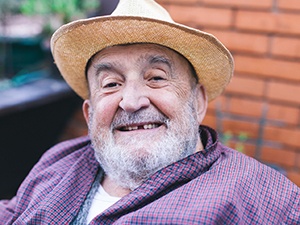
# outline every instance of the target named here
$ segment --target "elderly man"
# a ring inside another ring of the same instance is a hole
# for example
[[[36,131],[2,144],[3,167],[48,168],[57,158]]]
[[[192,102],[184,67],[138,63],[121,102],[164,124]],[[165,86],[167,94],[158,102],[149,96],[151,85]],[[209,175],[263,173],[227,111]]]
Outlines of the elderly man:
[[[60,28],[53,36],[51,46],[55,61],[62,75],[71,87],[84,99],[83,112],[89,128],[89,137],[83,137],[59,144],[46,152],[27,177],[12,200],[0,202],[0,219],[5,224],[205,224],[300,224],[300,191],[298,187],[276,171],[242,154],[228,148],[219,143],[215,130],[201,125],[206,112],[207,103],[219,95],[231,79],[233,71],[233,60],[227,49],[214,37],[201,31],[175,23],[164,9],[152,0],[121,0],[113,15],[76,21]]]

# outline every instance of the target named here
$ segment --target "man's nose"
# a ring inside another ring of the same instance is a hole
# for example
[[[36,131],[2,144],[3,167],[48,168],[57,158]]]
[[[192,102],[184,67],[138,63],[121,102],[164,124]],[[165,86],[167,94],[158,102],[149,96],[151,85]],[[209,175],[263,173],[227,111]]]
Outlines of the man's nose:
[[[129,84],[124,87],[122,93],[122,99],[119,104],[119,105],[124,111],[129,112],[134,112],[140,110],[140,109],[149,107],[150,103],[150,101],[146,93],[145,88],[143,85],[134,83],[133,84]]]

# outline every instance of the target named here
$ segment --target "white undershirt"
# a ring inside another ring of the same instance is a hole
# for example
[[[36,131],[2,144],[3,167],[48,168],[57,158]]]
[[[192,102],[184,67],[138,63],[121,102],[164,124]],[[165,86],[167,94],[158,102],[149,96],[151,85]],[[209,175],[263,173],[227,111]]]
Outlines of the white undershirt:
[[[89,212],[88,211],[87,222],[89,223],[98,215],[111,206],[119,200],[122,198],[118,197],[115,197],[111,196],[103,189],[102,185],[100,185],[92,201],[92,203]]]

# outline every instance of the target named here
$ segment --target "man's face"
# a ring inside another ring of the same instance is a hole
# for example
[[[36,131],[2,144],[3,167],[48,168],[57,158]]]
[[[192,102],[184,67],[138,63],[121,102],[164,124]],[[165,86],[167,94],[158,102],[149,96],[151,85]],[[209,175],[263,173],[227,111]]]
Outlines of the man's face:
[[[201,144],[198,133],[198,127],[204,116],[207,105],[203,90],[196,82],[192,75],[190,66],[184,58],[174,51],[161,46],[150,44],[136,44],[131,45],[111,47],[103,50],[93,57],[87,72],[90,89],[90,99],[85,101],[83,107],[85,117],[88,122],[89,132],[95,152],[96,157],[107,175],[123,187],[133,189],[139,185],[156,171],[197,151]]]

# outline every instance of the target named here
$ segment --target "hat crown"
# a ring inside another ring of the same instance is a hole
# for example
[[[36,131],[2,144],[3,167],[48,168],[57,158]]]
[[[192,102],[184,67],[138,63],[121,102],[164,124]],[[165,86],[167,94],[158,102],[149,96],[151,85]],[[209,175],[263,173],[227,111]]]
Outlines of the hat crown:
[[[120,0],[116,8],[112,13],[111,15],[114,16],[128,16],[145,17],[160,20],[169,22],[174,23],[174,22],[169,14],[163,7],[158,4],[153,0]]]

